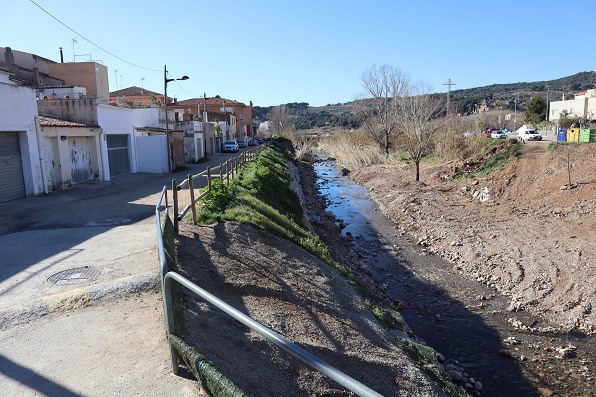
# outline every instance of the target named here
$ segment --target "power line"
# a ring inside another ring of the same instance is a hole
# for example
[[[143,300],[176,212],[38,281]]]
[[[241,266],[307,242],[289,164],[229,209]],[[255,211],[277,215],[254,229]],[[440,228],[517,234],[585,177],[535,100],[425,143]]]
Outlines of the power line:
[[[177,79],[173,78],[172,81],[174,81],[178,87],[188,94],[189,95],[194,98],[199,97],[191,93],[186,90],[178,83]],[[172,77],[169,71],[166,71],[169,76],[170,74],[170,78]]]
[[[443,84],[448,86],[447,105],[447,116],[449,116],[450,101],[451,85],[457,85],[450,80],[452,79],[449,79],[448,82]]]
[[[146,70],[156,72],[161,72],[161,70],[152,69],[141,66],[128,61],[116,55],[94,43],[61,21],[34,1],[30,0],[31,4],[32,3],[40,9],[58,22],[71,31],[94,46],[108,54],[130,65]]]

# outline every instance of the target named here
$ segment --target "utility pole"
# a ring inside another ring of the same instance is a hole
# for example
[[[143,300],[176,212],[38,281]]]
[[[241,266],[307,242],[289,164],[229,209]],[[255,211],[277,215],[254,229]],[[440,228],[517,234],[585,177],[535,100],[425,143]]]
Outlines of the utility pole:
[[[546,125],[545,130],[546,128],[545,134],[548,135],[549,119],[549,89],[550,89],[549,85],[546,85],[547,90],[546,109]]]
[[[450,110],[450,96],[451,86],[457,84],[453,83],[449,78],[448,81],[449,82],[442,84],[448,86],[447,105],[447,116],[449,116]]]
[[[515,106],[514,107],[514,127],[513,129],[515,133],[517,131],[516,127],[517,111],[517,104],[519,96],[519,93],[516,93],[516,98],[514,101]]]

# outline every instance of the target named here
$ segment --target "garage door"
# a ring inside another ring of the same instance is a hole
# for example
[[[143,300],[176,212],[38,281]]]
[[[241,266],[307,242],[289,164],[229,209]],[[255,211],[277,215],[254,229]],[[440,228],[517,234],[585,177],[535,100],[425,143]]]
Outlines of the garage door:
[[[17,132],[0,132],[0,202],[4,202],[24,197],[26,195],[25,190],[18,134]]]
[[[116,135],[108,134],[107,139],[108,156],[110,175],[115,176],[130,173],[129,146],[128,148],[128,135]]]
[[[71,173],[72,183],[77,183],[87,181],[92,179],[93,175],[91,149],[92,138],[88,137],[72,137],[69,141],[69,146],[71,165]]]

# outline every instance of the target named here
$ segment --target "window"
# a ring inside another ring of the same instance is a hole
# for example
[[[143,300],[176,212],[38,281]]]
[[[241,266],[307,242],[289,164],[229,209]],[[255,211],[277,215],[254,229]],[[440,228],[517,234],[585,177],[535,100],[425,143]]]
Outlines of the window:
[[[143,106],[143,101],[137,101],[137,106]]]

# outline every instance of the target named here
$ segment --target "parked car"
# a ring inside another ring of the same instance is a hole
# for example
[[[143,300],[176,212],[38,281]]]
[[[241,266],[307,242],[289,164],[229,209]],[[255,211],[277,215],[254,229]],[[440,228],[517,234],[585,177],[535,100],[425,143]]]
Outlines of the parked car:
[[[252,139],[248,141],[248,146],[257,146],[258,144],[258,142],[254,139]]]
[[[519,141],[520,140],[537,141],[541,141],[542,139],[542,135],[534,129],[530,129],[526,128],[526,129],[520,131],[518,130]]]
[[[263,138],[257,138],[258,145],[259,144],[263,144],[264,142]]]
[[[506,135],[503,131],[499,130],[497,130],[491,132],[491,138],[498,139],[506,139]]]
[[[239,140],[238,142],[238,146],[241,148],[246,148],[248,145],[247,140]]]
[[[223,144],[222,151],[225,152],[238,152],[239,150],[239,146],[236,140],[229,140],[231,141],[227,141]]]

